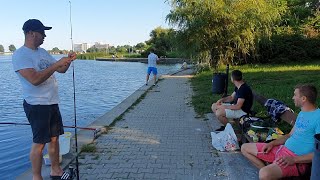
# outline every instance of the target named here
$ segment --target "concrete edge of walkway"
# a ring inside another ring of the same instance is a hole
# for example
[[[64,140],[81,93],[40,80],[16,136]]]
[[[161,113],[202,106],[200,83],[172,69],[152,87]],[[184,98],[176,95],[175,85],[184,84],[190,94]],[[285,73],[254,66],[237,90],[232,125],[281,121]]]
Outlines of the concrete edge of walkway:
[[[94,121],[86,127],[98,129],[100,128],[104,128],[111,125],[116,119],[118,117],[125,113],[143,94],[148,92],[153,86],[150,80],[147,86],[145,84],[112,109],[100,117],[99,117]],[[80,130],[77,132],[78,146],[78,152],[80,152],[82,146],[92,143],[94,140],[94,132],[87,130]],[[75,159],[75,139],[73,133],[73,137],[71,140],[71,145],[70,150],[74,151],[63,156],[63,160],[60,166],[66,171],[68,170],[69,166]],[[32,171],[33,170],[29,169],[16,178],[18,180],[32,179]],[[49,175],[50,171],[50,167],[43,164],[42,167],[42,175],[45,180],[50,179]],[[171,76],[183,71],[193,68],[192,67],[185,69],[180,69],[174,72],[159,76],[159,80],[164,78],[161,76]]]

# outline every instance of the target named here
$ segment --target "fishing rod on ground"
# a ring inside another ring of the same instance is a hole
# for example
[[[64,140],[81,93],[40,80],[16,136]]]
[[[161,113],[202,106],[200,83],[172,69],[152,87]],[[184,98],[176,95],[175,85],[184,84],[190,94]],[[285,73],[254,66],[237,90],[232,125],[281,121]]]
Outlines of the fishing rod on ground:
[[[75,71],[74,64],[72,61],[72,68],[73,88],[73,95],[74,113],[74,125],[75,139],[76,157],[76,168],[75,168],[77,180],[79,180],[79,167],[78,152],[78,148],[77,131],[77,126],[76,109],[76,102],[75,85]],[[72,25],[72,10],[71,1],[69,0],[70,14],[70,36],[72,52],[74,52],[73,36]],[[68,168],[71,169],[73,168]]]
[[[89,130],[93,131],[94,135],[94,140],[98,135],[98,133],[102,132],[102,129],[100,128],[94,128],[86,127],[82,127],[76,126],[78,127],[72,126],[67,126],[65,125],[62,127],[67,128],[75,128],[83,130]],[[30,125],[29,123],[25,123],[9,122],[0,122],[0,125]]]

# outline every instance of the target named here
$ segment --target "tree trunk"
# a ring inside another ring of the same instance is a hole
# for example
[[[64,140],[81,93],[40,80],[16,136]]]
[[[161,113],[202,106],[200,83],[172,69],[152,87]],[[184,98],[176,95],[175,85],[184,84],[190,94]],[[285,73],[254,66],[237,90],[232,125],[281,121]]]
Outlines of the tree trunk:
[[[214,70],[214,72],[218,72],[218,60],[216,55],[216,51],[217,52],[215,48],[212,48],[210,52],[210,65]]]

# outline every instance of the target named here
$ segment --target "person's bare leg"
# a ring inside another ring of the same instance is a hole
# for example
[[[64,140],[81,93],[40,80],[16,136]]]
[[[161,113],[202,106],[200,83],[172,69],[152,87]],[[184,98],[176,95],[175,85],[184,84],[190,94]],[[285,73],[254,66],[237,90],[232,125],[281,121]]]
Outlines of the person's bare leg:
[[[269,165],[264,167],[260,169],[259,174],[259,179],[262,180],[275,180],[279,179],[283,177],[281,168],[276,164],[271,164]]]
[[[263,161],[257,158],[257,155],[258,151],[255,143],[246,143],[241,146],[241,151],[244,156],[258,168],[260,169],[264,167],[265,167],[265,165]]]
[[[30,154],[30,158],[32,166],[33,180],[43,180],[42,175],[41,177],[41,173],[42,159],[43,159],[42,155],[43,149],[45,145],[46,144],[43,144],[33,143],[31,149]]]
[[[149,74],[147,74],[146,79],[146,84],[148,84],[149,78]]]
[[[58,176],[62,175],[63,171],[60,166],[59,163],[59,142],[58,137],[52,137],[48,147],[48,150],[51,163],[51,175],[54,176]]]
[[[218,119],[224,126],[229,122],[226,116],[225,109],[223,108],[218,108],[215,113]]]
[[[154,79],[154,86],[156,83],[157,77],[154,73],[153,77]]]

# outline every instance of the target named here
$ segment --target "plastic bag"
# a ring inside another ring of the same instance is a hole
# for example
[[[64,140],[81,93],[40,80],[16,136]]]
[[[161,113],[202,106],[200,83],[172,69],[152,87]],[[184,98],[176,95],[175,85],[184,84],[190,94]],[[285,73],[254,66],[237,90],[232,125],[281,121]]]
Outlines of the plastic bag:
[[[230,123],[228,123],[225,128],[225,130],[218,133],[212,132],[211,131],[212,143],[213,147],[220,151],[234,151],[240,148],[239,147],[239,146],[236,135]]]

